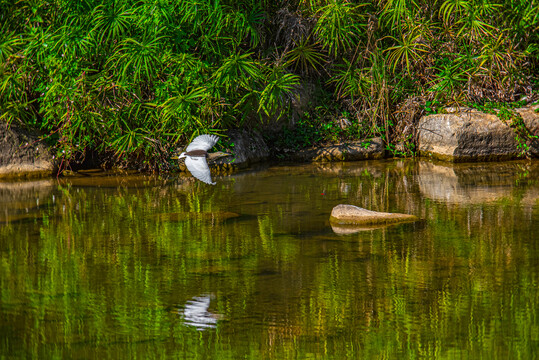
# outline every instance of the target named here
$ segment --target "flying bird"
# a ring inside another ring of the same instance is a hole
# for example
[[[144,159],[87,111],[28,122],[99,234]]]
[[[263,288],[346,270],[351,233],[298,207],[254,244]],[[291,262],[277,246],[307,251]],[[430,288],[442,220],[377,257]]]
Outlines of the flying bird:
[[[215,153],[208,154],[208,151],[219,141],[219,136],[205,134],[197,136],[186,148],[184,153],[183,151],[178,158],[179,159],[185,158],[185,164],[187,168],[194,177],[207,184],[215,185],[216,183],[212,182],[210,170],[208,164],[207,159],[215,160],[222,157],[229,156],[230,154],[219,151]]]

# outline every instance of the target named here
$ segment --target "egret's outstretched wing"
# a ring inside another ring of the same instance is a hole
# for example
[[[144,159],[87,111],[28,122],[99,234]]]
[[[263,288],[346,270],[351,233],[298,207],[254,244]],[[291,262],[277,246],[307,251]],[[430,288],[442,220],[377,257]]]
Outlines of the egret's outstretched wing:
[[[203,134],[205,135],[200,135],[193,140],[187,147],[185,151],[188,152],[194,150],[203,150],[207,151],[213,147],[216,144],[219,139],[219,137],[215,135],[211,135]]]
[[[185,156],[185,164],[187,168],[191,173],[194,177],[208,184],[214,185],[217,183],[212,182],[210,170],[205,157],[197,157]]]

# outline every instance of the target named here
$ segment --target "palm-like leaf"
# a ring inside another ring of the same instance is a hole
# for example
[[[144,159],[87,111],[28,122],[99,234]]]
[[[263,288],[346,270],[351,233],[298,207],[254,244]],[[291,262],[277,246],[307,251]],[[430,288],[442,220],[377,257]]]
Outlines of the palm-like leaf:
[[[0,63],[6,62],[8,58],[14,55],[18,50],[20,46],[24,44],[24,40],[14,32],[8,30],[8,26],[5,22],[0,29]]]
[[[418,26],[406,34],[403,34],[402,39],[398,40],[393,38],[399,44],[388,48],[384,51],[389,53],[388,57],[388,61],[392,70],[395,71],[396,67],[399,65],[405,68],[407,73],[411,73],[410,67],[412,62],[422,62],[421,53],[427,52],[428,46],[422,42],[422,34],[418,30]]]
[[[464,34],[472,40],[477,40],[484,36],[492,36],[491,31],[496,29],[481,19],[480,14],[476,11],[472,9],[467,11],[466,16],[462,17],[457,21],[457,25],[460,25],[461,27],[457,34],[458,35]]]
[[[471,1],[469,0],[447,0],[440,6],[440,12],[445,23],[449,23],[449,19],[456,18],[462,13],[469,10],[472,6]]]
[[[45,64],[47,58],[53,50],[55,44],[55,40],[56,36],[54,36],[52,28],[32,28],[29,32],[26,45],[22,53],[28,58],[36,62],[36,66],[40,67]]]
[[[368,96],[371,84],[373,79],[369,76],[370,68],[360,68],[346,60],[345,59],[345,64],[339,66],[334,75],[329,82],[335,84],[337,96],[341,98],[345,98],[347,97],[351,98],[352,102],[358,97],[364,96]]]
[[[161,41],[164,37],[148,37],[140,41],[133,38],[128,38],[121,42],[118,46],[113,57],[109,60],[108,64],[117,68],[122,79],[127,79],[132,77],[135,82],[146,79],[151,79],[155,77],[161,65]]]
[[[517,62],[521,60],[524,56],[523,52],[515,51],[514,47],[507,41],[507,34],[502,32],[495,40],[490,40],[482,47],[480,56],[479,57],[479,68],[485,68],[486,65],[489,71],[496,70],[497,75],[511,71],[516,68]]]
[[[79,25],[71,23],[61,27],[54,36],[55,43],[54,45],[54,49],[61,57],[76,58],[81,58],[88,55],[93,45],[93,40],[88,31]]]
[[[207,89],[202,87],[187,89],[177,95],[170,98],[162,104],[162,118],[161,129],[167,131],[176,131],[183,132],[187,130],[190,125],[194,122],[198,123],[201,127],[206,128],[199,119],[199,112],[202,102],[209,97]]]
[[[250,86],[248,84],[259,81],[261,74],[260,70],[256,62],[251,59],[252,52],[244,54],[234,53],[223,61],[222,65],[218,68],[213,77],[217,80],[217,83],[224,87],[228,91],[232,90],[236,91],[240,86],[245,88]]]
[[[163,66],[172,74],[171,79],[179,79],[182,75],[187,74],[195,73],[201,76],[208,72],[208,65],[192,54],[172,52],[167,50],[163,55]]]
[[[208,96],[207,90],[201,87],[200,88],[190,89],[181,94],[172,97],[166,101],[163,105],[165,112],[172,113],[180,115],[184,115],[188,113],[192,107],[200,105],[200,101],[204,98]]]
[[[315,33],[321,41],[324,48],[327,48],[329,53],[335,56],[337,53],[348,50],[356,45],[361,33],[361,27],[363,16],[359,11],[359,8],[364,5],[355,5],[345,0],[333,0],[316,12],[319,17],[315,27]]]
[[[17,72],[13,73],[8,70],[7,64],[0,64],[0,104],[2,108],[0,112],[0,120],[10,123],[15,120],[22,124],[36,118],[35,110],[25,91],[26,78],[28,75],[23,72]]]
[[[142,2],[140,6],[136,9],[138,20],[138,26],[144,29],[148,29],[148,28],[157,30],[173,22],[174,8],[171,2],[166,0],[151,0]]]
[[[124,130],[122,135],[119,136],[111,142],[112,148],[116,150],[115,155],[119,157],[125,156],[127,154],[133,153],[142,148],[148,135],[148,131],[144,129],[140,128],[130,129],[126,124],[126,129]]]
[[[111,42],[109,41],[120,39],[130,25],[133,19],[133,15],[131,11],[126,9],[126,5],[113,2],[105,5],[100,5],[95,8],[92,15],[95,33],[99,42]]]
[[[327,61],[326,57],[321,53],[317,43],[310,43],[309,39],[303,38],[299,43],[295,43],[295,47],[286,53],[285,57],[287,61],[285,65],[293,65],[295,70],[299,67],[303,72],[315,71],[320,74],[319,68],[320,70]]]
[[[234,12],[230,14],[233,19],[233,31],[238,34],[238,39],[242,40],[248,36],[251,47],[255,47],[259,45],[261,41],[261,29],[264,18],[263,12],[258,3],[255,3],[247,13],[241,12]]]
[[[262,110],[266,115],[271,116],[277,113],[279,108],[283,106],[286,100],[292,95],[294,87],[298,85],[300,78],[296,75],[288,73],[283,73],[282,69],[276,67],[272,72],[269,80],[260,96],[258,111]]]
[[[186,26],[192,31],[197,31],[200,26],[205,23],[205,18],[209,12],[209,2],[201,0],[192,0],[190,1],[182,1],[178,7],[177,12],[179,16],[180,22]]]
[[[462,69],[462,64],[458,63],[453,65],[445,64],[440,67],[434,67],[432,68],[438,72],[435,79],[429,82],[430,87],[428,91],[441,92],[446,91],[453,92],[465,83],[469,77],[467,69]]]
[[[474,8],[479,14],[491,16],[497,14],[502,6],[501,4],[496,3],[491,0],[475,0],[474,3]]]
[[[409,22],[414,19],[414,15],[419,9],[419,7],[415,0],[388,0],[385,4],[382,10],[382,21],[387,24],[393,29],[399,29],[403,27],[403,23]]]

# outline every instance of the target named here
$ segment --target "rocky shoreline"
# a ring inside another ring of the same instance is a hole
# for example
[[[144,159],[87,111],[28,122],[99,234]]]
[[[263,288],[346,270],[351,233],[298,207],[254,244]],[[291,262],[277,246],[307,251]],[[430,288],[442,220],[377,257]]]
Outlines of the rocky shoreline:
[[[462,162],[502,161],[526,158],[539,158],[539,105],[532,105],[515,110],[519,121],[502,119],[495,115],[468,108],[448,109],[443,113],[425,116],[420,119],[417,131],[418,156],[455,163]],[[40,140],[39,135],[14,126],[9,127],[5,124],[0,124],[0,178],[24,178],[47,177],[57,174],[58,164],[50,148]],[[369,140],[312,147],[288,153],[285,160],[296,162],[334,162],[392,158],[381,138],[374,138]],[[245,168],[256,163],[268,161],[271,157],[272,150],[258,132],[233,130],[228,133],[230,139],[235,145],[233,158],[220,159],[217,163],[218,167],[225,170]]]
[[[31,132],[16,126],[9,126],[5,123],[0,123],[0,178],[31,178],[48,177],[52,175],[57,167],[53,154],[49,147],[40,140],[39,134]]]
[[[517,116],[508,120],[495,115],[468,108],[460,109],[447,109],[447,113],[425,116],[420,119],[418,129],[419,156],[445,161],[456,162],[500,161],[524,158],[539,158],[539,105],[533,105],[528,107],[513,109]]]

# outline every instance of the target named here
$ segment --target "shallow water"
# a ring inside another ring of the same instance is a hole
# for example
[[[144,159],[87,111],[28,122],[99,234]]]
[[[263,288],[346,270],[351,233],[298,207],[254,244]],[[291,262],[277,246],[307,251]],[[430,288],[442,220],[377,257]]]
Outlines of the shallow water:
[[[108,176],[90,173],[76,178],[19,183],[0,183],[0,358],[190,358],[232,359],[331,358],[535,358],[539,348],[538,290],[539,270],[539,162],[513,162],[497,164],[450,164],[398,160],[319,165],[278,166],[216,178],[217,186],[209,186],[184,177],[163,179],[143,176]],[[328,222],[331,209],[339,203],[352,204],[372,210],[416,214],[422,221],[380,228],[333,229]]]

